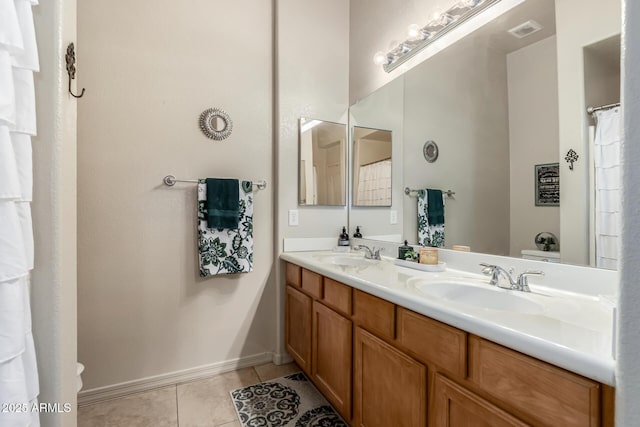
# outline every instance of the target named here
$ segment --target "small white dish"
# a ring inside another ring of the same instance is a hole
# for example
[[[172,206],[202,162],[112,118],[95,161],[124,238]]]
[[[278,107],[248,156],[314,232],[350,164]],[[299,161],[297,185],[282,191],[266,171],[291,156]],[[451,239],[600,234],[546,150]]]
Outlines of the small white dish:
[[[407,261],[399,259],[394,259],[394,264],[400,266],[405,267],[417,270],[432,272],[442,272],[446,271],[446,262],[440,262],[436,265],[421,264],[417,262]]]

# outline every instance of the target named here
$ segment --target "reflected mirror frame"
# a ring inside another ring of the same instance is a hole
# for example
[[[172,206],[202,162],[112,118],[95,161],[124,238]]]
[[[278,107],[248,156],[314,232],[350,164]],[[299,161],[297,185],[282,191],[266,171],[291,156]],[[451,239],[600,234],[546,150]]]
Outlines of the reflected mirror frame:
[[[351,126],[350,139],[350,151],[352,159],[350,163],[352,167],[350,175],[351,179],[350,198],[350,206],[357,208],[391,208],[393,205],[393,151],[393,131],[388,129],[374,128],[376,127],[356,126]],[[354,152],[355,144],[355,129],[364,129],[376,131],[388,132],[391,136],[391,180],[391,195],[389,205],[357,205],[355,202],[356,198],[355,189],[355,183],[356,157]]]
[[[298,145],[297,168],[298,172],[297,183],[297,193],[296,197],[298,206],[302,207],[307,206],[345,207],[347,206],[348,176],[349,172],[348,167],[349,162],[348,157],[349,156],[347,142],[348,144],[348,125],[344,123],[330,121],[305,117],[300,117],[298,120]],[[342,152],[344,159],[344,163],[342,166],[342,171],[344,175],[344,182],[342,190],[342,202],[339,204],[316,204],[302,203],[301,194],[302,174],[301,165],[302,161],[301,157],[302,151],[302,128],[304,123],[316,121],[345,127],[344,128],[344,144]]]

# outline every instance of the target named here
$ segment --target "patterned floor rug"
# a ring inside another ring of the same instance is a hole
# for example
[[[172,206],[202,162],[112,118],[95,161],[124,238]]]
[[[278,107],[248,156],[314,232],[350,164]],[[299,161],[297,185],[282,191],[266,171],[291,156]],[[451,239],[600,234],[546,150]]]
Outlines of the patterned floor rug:
[[[296,373],[273,380],[238,389],[230,392],[238,416],[243,427],[347,427],[347,425],[303,373]]]

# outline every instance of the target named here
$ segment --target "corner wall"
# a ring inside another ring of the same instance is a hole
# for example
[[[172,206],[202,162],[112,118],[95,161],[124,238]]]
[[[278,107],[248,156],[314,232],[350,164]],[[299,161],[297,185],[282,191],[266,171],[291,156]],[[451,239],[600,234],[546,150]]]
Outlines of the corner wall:
[[[74,427],[76,423],[76,363],[77,359],[76,248],[76,101],[67,94],[67,79],[64,60],[67,44],[76,39],[76,0],[53,0],[40,2],[34,9],[34,21],[39,50],[41,72],[35,74],[35,81],[38,136],[33,138],[34,188],[32,210],[35,245],[35,267],[32,273],[32,320],[40,380],[40,403],[71,403],[72,413],[40,413],[42,427]]]
[[[347,123],[349,101],[349,3],[341,0],[275,0],[276,12],[275,90],[276,158],[275,166],[277,178],[277,207],[275,211],[276,237],[274,243],[277,268],[276,279],[278,286],[277,306],[278,320],[278,354],[287,357],[284,348],[284,307],[283,276],[278,258],[283,249],[283,238],[316,237],[336,237],[336,243],[341,227],[348,224],[348,207],[298,206],[298,118],[305,117],[343,123]],[[299,211],[299,227],[288,227],[288,212],[291,208]]]
[[[604,2],[597,0],[556,0],[556,9],[558,74],[559,136],[560,180],[561,184],[560,233],[561,256],[562,262],[581,265],[589,265],[589,205],[588,190],[589,186],[588,155],[588,118],[586,108],[584,77],[584,47],[613,36],[620,33],[621,25],[620,1],[612,0]],[[580,157],[573,170],[569,170],[564,158],[569,149],[574,149]]]
[[[640,267],[640,215],[640,185],[640,120],[640,76],[638,72],[640,68],[640,4],[633,0],[625,0],[624,4],[623,49],[623,80],[622,109],[624,117],[623,173],[622,230],[621,283],[619,299],[618,326],[619,324],[616,382],[616,427],[630,427],[637,426],[640,419],[640,406],[637,399],[640,394],[640,368],[638,364],[638,354],[640,350]]]

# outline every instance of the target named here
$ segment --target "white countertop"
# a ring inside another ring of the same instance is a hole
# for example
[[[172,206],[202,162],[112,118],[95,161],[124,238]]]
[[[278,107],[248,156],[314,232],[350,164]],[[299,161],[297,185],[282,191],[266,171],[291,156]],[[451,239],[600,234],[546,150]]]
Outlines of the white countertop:
[[[392,258],[383,257],[382,261],[372,262],[365,266],[353,266],[335,265],[327,262],[330,258],[346,255],[329,251],[289,252],[281,255],[282,259],[442,322],[560,367],[611,386],[615,385],[615,361],[612,356],[613,314],[612,304],[596,296],[576,293],[531,284],[531,294],[488,286],[488,278],[482,275],[449,268],[446,272],[434,273],[419,271],[395,265]],[[543,301],[545,311],[538,313],[519,313],[474,306],[426,295],[414,284],[421,281],[428,282],[452,283],[462,281],[466,284],[498,292],[517,293],[519,297],[533,301]]]

